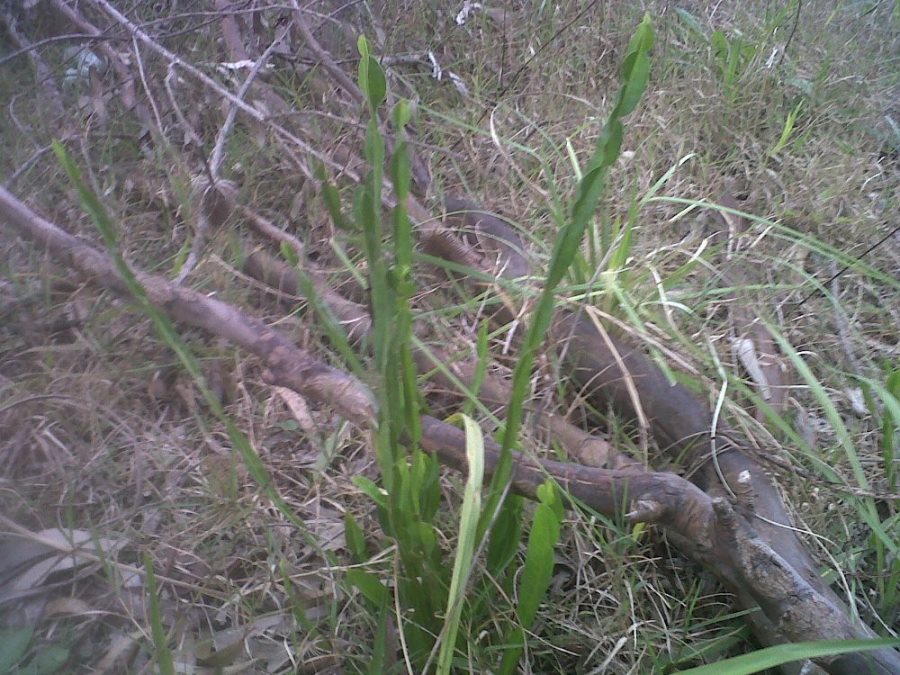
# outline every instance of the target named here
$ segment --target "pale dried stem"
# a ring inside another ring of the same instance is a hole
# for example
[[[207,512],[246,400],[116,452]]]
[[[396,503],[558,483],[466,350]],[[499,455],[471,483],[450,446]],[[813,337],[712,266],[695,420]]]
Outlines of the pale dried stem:
[[[155,53],[161,56],[173,67],[180,69],[229,102],[252,119],[265,124],[279,136],[320,161],[325,165],[349,176],[352,180],[359,181],[359,177],[333,161],[329,156],[319,151],[287,129],[275,123],[264,114],[229,91],[219,83],[160,44],[120,12],[108,0],[88,0],[128,30],[131,35]]]

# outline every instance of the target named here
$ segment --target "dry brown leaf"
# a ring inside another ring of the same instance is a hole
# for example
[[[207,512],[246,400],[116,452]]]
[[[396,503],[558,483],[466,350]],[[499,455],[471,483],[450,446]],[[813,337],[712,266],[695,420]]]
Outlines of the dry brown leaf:
[[[79,598],[65,597],[61,597],[50,601],[45,608],[44,613],[47,617],[61,615],[78,616],[97,611],[95,608],[85,601]]]
[[[244,649],[244,642],[248,634],[248,627],[240,627],[218,631],[195,646],[195,653],[198,665],[213,668],[222,668],[233,665],[238,658],[242,656]]]
[[[307,435],[316,436],[318,431],[315,422],[312,417],[305,399],[295,392],[285,387],[278,386],[274,387],[276,392],[285,403],[300,427]]]
[[[97,675],[111,675],[118,673],[127,672],[127,665],[133,653],[138,647],[142,635],[141,631],[134,631],[130,634],[120,633],[113,634],[109,648],[104,656],[96,665],[93,672]]]

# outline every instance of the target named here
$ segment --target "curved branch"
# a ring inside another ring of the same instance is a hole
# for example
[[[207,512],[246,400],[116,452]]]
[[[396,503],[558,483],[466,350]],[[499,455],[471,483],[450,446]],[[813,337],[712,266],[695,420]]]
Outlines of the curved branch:
[[[685,550],[733,587],[746,588],[768,619],[791,641],[859,636],[859,630],[850,624],[839,604],[833,602],[755,533],[744,513],[738,512],[724,499],[712,497],[675,474],[606,470],[546,460],[538,462],[516,454],[512,487],[521,494],[534,498],[538,486],[551,476],[566,493],[568,499],[581,502],[611,517],[622,516],[630,522],[656,523],[670,530],[682,543]],[[192,290],[178,287],[163,278],[136,272],[150,302],[175,320],[224,338],[256,355],[268,366],[264,379],[326,404],[358,424],[371,429],[377,422],[377,409],[369,390],[352,376],[324,364],[261,321],[225,303]],[[92,283],[128,297],[128,291],[109,257],[39,216],[6,190],[0,187],[0,217],[45,248]],[[422,416],[422,447],[450,466],[464,472],[467,468],[464,431],[433,418]],[[820,662],[830,673],[857,673],[867,666],[877,673],[898,672],[892,666],[890,649],[866,655],[854,654]],[[485,438],[485,465],[489,474],[499,461],[499,447]]]
[[[691,542],[678,542],[723,579],[745,607],[759,606],[764,612],[749,615],[757,635],[764,644],[843,637],[874,638],[872,630],[853,619],[841,601],[821,579],[815,563],[794,531],[773,480],[746,450],[749,443],[721,421],[714,429],[711,410],[680,384],[671,385],[662,371],[638,348],[612,335],[602,335],[586,308],[576,312],[558,310],[550,329],[549,342],[570,365],[575,380],[599,410],[611,405],[623,418],[638,419],[635,397],[628,384],[633,383],[657,443],[699,469],[692,473],[692,482],[716,505],[717,523],[705,541],[691,551]],[[497,274],[489,255],[480,254],[455,237],[451,229],[429,221],[423,235],[426,251],[487,275]],[[884,649],[866,653],[850,654],[820,661],[828,672],[853,674],[861,672],[900,673],[900,652]],[[509,237],[502,255],[512,258],[520,255],[521,241],[504,222],[485,217],[483,209],[461,200],[450,201],[465,229],[478,229],[487,223],[489,236]],[[498,286],[504,305],[499,318],[507,323],[519,313]],[[528,260],[518,260],[501,268],[522,270]]]

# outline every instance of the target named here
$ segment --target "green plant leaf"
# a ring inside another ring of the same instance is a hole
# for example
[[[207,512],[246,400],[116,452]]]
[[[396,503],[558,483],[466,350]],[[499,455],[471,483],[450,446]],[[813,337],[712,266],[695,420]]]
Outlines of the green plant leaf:
[[[366,571],[358,569],[349,569],[346,574],[347,580],[360,591],[363,596],[377,608],[381,608],[389,604],[390,600],[390,592],[379,579],[376,575]]]
[[[33,627],[24,627],[16,629],[6,629],[0,630],[0,673],[12,672],[13,667],[21,660],[26,653],[33,636]]]
[[[324,203],[331,219],[336,228],[346,231],[356,231],[355,224],[347,220],[344,216],[341,207],[340,195],[336,187],[323,176],[320,179],[320,186]]]
[[[395,129],[399,131],[405,127],[412,118],[412,107],[407,99],[400,99],[394,107],[392,117]]]
[[[370,479],[363,476],[354,476],[352,480],[355,485],[379,506],[383,508],[387,508],[387,496],[386,492]]]
[[[728,41],[723,31],[719,30],[714,31],[710,37],[710,43],[714,56],[718,59],[726,59],[728,52]]]
[[[162,619],[162,613],[159,601],[159,593],[153,568],[152,559],[149,553],[143,553],[143,563],[146,574],[147,592],[149,600],[149,616],[151,627],[151,634],[158,667],[161,675],[175,675],[175,669],[173,656],[168,644],[168,640]]]
[[[575,259],[584,232],[593,215],[604,186],[607,173],[619,156],[624,132],[620,120],[622,105],[617,105],[610,114],[609,119],[598,139],[594,154],[589,164],[591,168],[579,184],[570,222],[562,227],[555,241],[546,279],[536,305],[520,351],[519,360],[513,372],[511,396],[507,408],[507,419],[502,438],[501,452],[480,526],[480,537],[485,532],[491,520],[498,511],[502,497],[505,493],[512,469],[510,450],[516,443],[531,378],[531,372],[536,350],[543,341],[553,315],[556,289]],[[649,15],[645,15],[630,43],[632,53],[646,55],[652,45],[652,28]],[[631,80],[623,83],[619,96],[620,104],[629,85]],[[625,72],[633,75],[635,69],[633,63]],[[646,84],[646,79],[641,79],[638,75],[634,82]]]
[[[558,541],[560,532],[561,513],[554,503],[560,504],[552,484],[544,484],[538,494],[541,501],[535,512],[528,543],[524,567],[521,577],[518,608],[519,619],[523,628],[528,629],[532,624],[538,608],[549,586],[555,562],[555,547]]]
[[[748,675],[791,662],[852,652],[897,647],[900,643],[898,639],[878,639],[872,640],[823,641],[813,642],[789,643],[766,648],[747,654],[731,658],[712,664],[677,672],[683,675]]]
[[[508,499],[504,508],[500,511],[492,531],[491,539],[488,546],[487,565],[488,569],[492,575],[496,576],[511,563],[517,552],[522,539],[522,518],[523,504],[521,500],[513,499]]]
[[[35,656],[31,659],[26,667],[20,670],[21,675],[51,675],[60,671],[68,662],[72,651],[68,648],[58,644],[49,644],[36,651]]]
[[[504,675],[513,673],[520,654],[525,642],[525,632],[530,629],[551,581],[555,564],[555,547],[559,539],[560,529],[563,513],[563,506],[555,485],[549,481],[538,487],[537,496],[540,501],[534,515],[527,548],[525,562],[520,579],[517,610],[519,624],[506,638],[507,647],[502,660],[500,672]]]
[[[369,54],[366,39],[361,36],[358,41],[358,46],[361,56],[358,79],[360,88],[365,95],[371,111],[373,115],[385,99],[386,95],[387,85],[384,72],[377,60]]]
[[[438,658],[438,674],[449,675],[452,663],[461,612],[465,596],[465,591],[471,569],[477,536],[478,524],[481,507],[481,492],[484,468],[484,445],[481,430],[470,417],[463,415],[466,437],[466,450],[468,473],[460,515],[459,537],[448,598],[448,605],[445,622],[444,635]]]
[[[349,549],[354,559],[358,563],[365,562],[369,557],[364,535],[361,529],[352,514],[349,511],[345,513],[344,524],[345,522],[345,537]]]
[[[779,153],[787,144],[793,131],[797,118],[803,106],[802,100],[788,115],[782,130],[780,138],[772,148],[768,152],[769,156],[773,156]]]

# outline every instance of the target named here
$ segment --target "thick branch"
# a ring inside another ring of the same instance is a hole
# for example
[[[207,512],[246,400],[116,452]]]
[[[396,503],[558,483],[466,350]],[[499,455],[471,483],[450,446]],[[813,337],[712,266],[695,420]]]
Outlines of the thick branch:
[[[867,638],[875,635],[868,627],[853,621],[838,597],[822,582],[816,565],[793,530],[773,480],[743,448],[749,445],[721,421],[715,429],[711,411],[681,384],[671,385],[661,370],[638,349],[613,335],[603,335],[586,312],[558,310],[550,330],[550,343],[569,361],[575,379],[600,410],[611,404],[622,416],[636,421],[640,404],[659,445],[676,453],[701,470],[692,473],[693,482],[722,505],[728,496],[736,498],[736,513],[719,509],[720,520],[728,514],[729,525],[718,531],[721,536],[708,554],[701,550],[699,559],[709,565],[737,594],[745,606],[760,605],[767,619],[753,623],[764,643],[832,638],[836,636]],[[453,231],[430,222],[424,230],[424,244],[429,252],[489,275],[499,273],[488,255],[478,253],[454,236]],[[501,255],[511,260],[498,271],[508,279],[524,269],[528,260],[514,260],[522,249],[521,241],[504,222],[484,216],[483,210],[455,199],[452,210],[460,211],[464,230],[484,228],[490,237],[508,237],[508,245],[502,247]],[[851,655],[821,663],[831,673],[900,672],[900,654],[893,650]],[[504,307],[498,318],[510,322],[519,312],[503,293]],[[738,526],[747,528],[745,536],[735,534]]]
[[[860,632],[850,625],[840,607],[816,590],[765,542],[757,538],[750,525],[723,499],[712,499],[695,486],[674,474],[597,469],[549,461],[536,462],[516,454],[513,487],[521,494],[534,497],[538,485],[551,475],[571,497],[611,517],[623,516],[630,522],[657,523],[674,531],[689,553],[733,586],[747,588],[768,618],[791,641],[857,636]],[[257,355],[268,366],[267,380],[329,405],[351,420],[368,427],[375,425],[377,412],[370,392],[352,376],[323,364],[258,319],[220,301],[174,285],[160,277],[136,273],[151,303],[176,320],[225,338]],[[0,217],[43,246],[91,282],[128,297],[128,290],[109,257],[37,215],[4,189],[0,187]],[[445,463],[462,471],[466,469],[464,432],[428,416],[422,416],[422,448],[436,454]],[[868,663],[876,672],[893,673],[890,649],[868,655],[850,655],[822,662],[831,673],[856,673]],[[493,470],[499,459],[499,448],[486,439],[486,469]]]
[[[177,322],[199,328],[230,341],[259,357],[267,367],[265,378],[268,382],[289,388],[311,399],[328,405],[345,417],[369,429],[377,423],[377,407],[369,390],[351,375],[324,364],[257,318],[247,315],[235,307],[187,288],[179,287],[158,276],[135,272],[151,303]],[[608,516],[615,517],[629,503],[629,520],[658,523],[671,528],[699,541],[712,516],[712,505],[708,498],[688,482],[671,474],[597,469],[550,461],[536,462],[517,455],[518,468],[513,482],[518,492],[533,497],[538,486],[552,476],[577,499]],[[0,187],[0,217],[46,249],[90,282],[130,298],[127,286],[119,276],[111,259],[82,240],[67,233],[34,212],[4,189]],[[462,430],[424,415],[422,448],[437,455],[445,464],[466,471],[465,437]],[[486,439],[486,466],[490,472],[498,461],[499,449]]]

